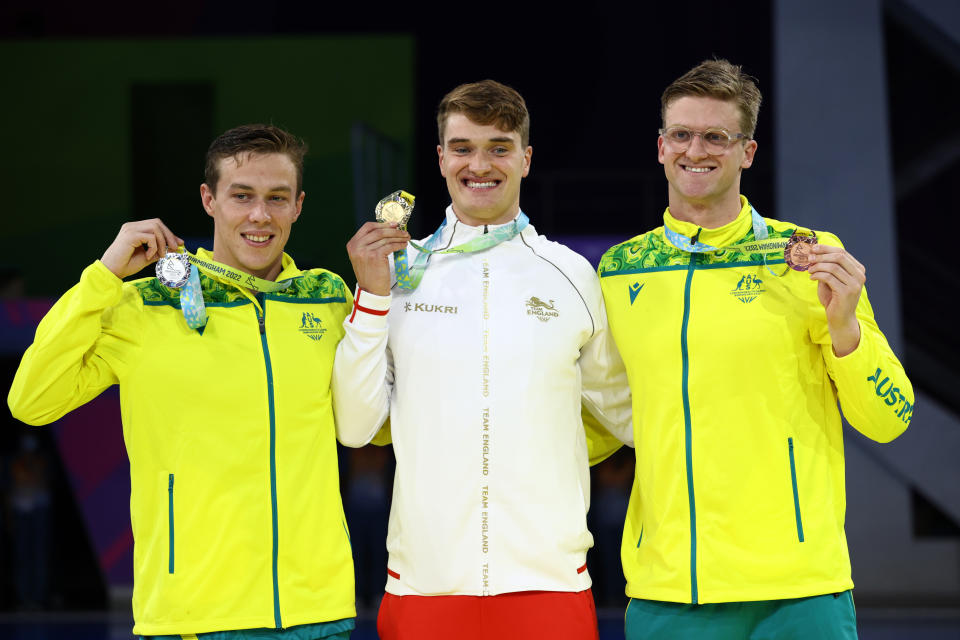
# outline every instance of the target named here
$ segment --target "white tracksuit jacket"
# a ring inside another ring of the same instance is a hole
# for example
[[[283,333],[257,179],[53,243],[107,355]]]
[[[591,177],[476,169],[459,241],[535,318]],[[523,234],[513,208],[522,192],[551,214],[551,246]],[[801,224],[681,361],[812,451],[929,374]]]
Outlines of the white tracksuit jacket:
[[[586,260],[564,246],[547,240],[528,225],[518,237],[478,253],[434,255],[418,288],[411,292],[394,286],[392,296],[376,296],[358,289],[354,313],[346,319],[334,366],[334,398],[338,437],[349,447],[369,443],[389,415],[397,464],[387,542],[389,557],[386,591],[396,595],[488,595],[529,590],[580,591],[592,585],[585,567],[586,550],[594,543],[586,524],[590,490],[587,447],[581,417],[581,402],[616,436],[632,445],[630,397],[624,368],[610,336],[597,275]],[[464,225],[449,206],[438,248],[457,246],[484,233],[486,228]],[[411,263],[417,250],[408,249]]]

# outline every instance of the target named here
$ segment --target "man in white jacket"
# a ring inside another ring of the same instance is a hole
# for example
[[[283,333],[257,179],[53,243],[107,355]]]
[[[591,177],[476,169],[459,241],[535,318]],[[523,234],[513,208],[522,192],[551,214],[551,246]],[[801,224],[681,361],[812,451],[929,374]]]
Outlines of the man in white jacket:
[[[585,258],[537,234],[519,206],[520,185],[530,169],[529,117],[523,98],[513,89],[489,80],[457,87],[443,99],[438,109],[439,162],[452,202],[438,231],[420,243],[430,254],[408,245],[409,235],[394,224],[366,222],[347,246],[359,287],[335,361],[334,388],[338,435],[343,444],[358,447],[370,442],[389,416],[397,464],[388,536],[387,592],[379,609],[378,630],[384,640],[471,638],[598,638],[596,616],[585,559],[593,540],[585,522],[589,503],[589,465],[613,434],[630,443],[630,398],[624,369],[610,336],[597,277]],[[391,253],[406,249],[411,277],[395,278]],[[599,423],[585,433],[581,405]]]

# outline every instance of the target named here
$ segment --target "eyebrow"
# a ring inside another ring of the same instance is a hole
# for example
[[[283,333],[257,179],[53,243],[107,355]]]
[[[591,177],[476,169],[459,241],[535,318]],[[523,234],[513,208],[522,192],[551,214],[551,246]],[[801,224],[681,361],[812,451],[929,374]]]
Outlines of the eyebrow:
[[[229,189],[235,189],[251,191],[255,191],[254,187],[248,185],[237,183],[232,183],[229,187]],[[282,192],[292,192],[292,190],[289,186],[283,185],[278,185],[267,190],[273,192],[281,191]]]
[[[515,143],[514,139],[506,136],[502,136],[498,137],[489,138],[487,142],[508,143]],[[473,141],[466,138],[452,138],[447,141],[447,144],[455,144],[468,143]]]

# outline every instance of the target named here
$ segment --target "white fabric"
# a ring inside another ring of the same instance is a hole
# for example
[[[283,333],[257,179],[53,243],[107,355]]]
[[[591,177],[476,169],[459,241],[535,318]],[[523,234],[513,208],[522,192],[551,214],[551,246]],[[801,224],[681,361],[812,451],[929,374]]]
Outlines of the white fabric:
[[[372,309],[391,308],[387,317],[360,312],[347,321],[334,366],[334,400],[339,440],[350,447],[367,444],[389,415],[397,464],[387,543],[391,573],[385,589],[395,595],[487,595],[528,590],[579,591],[590,587],[589,574],[581,569],[593,540],[585,524],[590,492],[587,448],[580,414],[581,402],[620,439],[632,445],[630,397],[624,368],[608,330],[598,278],[586,260],[562,245],[548,241],[529,225],[521,235],[490,249],[472,254],[434,255],[419,287],[413,293],[394,286],[392,297],[358,292],[358,305]],[[463,225],[449,207],[439,247],[455,246],[482,234],[485,228]]]

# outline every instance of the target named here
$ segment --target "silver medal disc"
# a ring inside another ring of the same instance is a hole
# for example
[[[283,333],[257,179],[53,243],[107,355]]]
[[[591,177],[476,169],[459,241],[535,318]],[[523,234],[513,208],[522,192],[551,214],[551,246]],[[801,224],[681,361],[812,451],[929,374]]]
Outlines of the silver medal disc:
[[[156,263],[156,272],[158,280],[167,287],[176,289],[185,285],[189,278],[191,270],[191,265],[186,254],[169,252]]]

